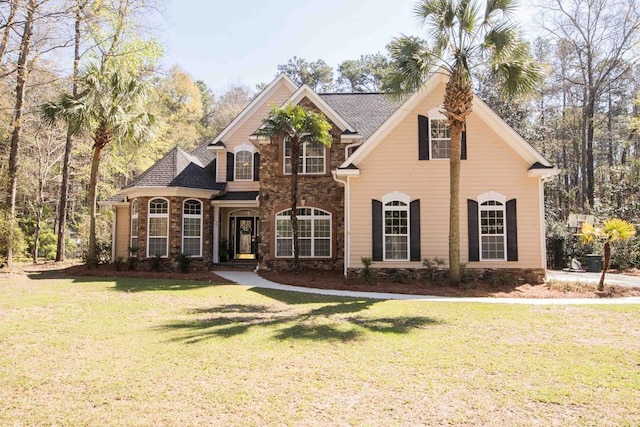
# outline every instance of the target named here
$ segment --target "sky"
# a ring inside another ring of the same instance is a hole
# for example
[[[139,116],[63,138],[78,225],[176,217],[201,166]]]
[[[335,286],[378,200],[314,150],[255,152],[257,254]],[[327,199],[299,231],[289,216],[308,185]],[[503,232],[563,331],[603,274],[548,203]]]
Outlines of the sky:
[[[385,53],[385,47],[393,38],[402,34],[424,36],[413,12],[415,0],[168,0],[163,20],[161,39],[165,48],[164,66],[168,68],[177,64],[195,80],[202,80],[217,94],[223,93],[232,85],[246,85],[253,91],[258,83],[270,83],[277,73],[277,66],[296,56],[310,61],[323,60],[335,69],[345,59],[357,59],[363,54]],[[527,20],[526,13],[518,13],[519,20]]]

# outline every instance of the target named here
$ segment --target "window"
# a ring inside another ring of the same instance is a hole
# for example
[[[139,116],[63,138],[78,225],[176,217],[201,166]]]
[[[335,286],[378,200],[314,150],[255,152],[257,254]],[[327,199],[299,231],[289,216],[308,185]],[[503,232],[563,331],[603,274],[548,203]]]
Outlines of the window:
[[[247,150],[243,150],[235,153],[235,181],[249,181],[253,180],[253,153]]]
[[[168,217],[168,201],[165,199],[156,198],[149,201],[148,238],[148,243],[147,256],[150,257],[160,256],[165,257],[168,255],[168,228],[169,224]]]
[[[300,149],[300,159],[298,172],[301,174],[325,174],[325,164],[326,146],[320,142],[312,141],[303,143]],[[284,170],[285,174],[291,174],[291,144],[288,139],[285,139],[284,144]]]
[[[331,257],[331,214],[325,211],[314,208],[297,208],[299,252],[299,257]],[[293,257],[293,233],[291,221],[291,209],[280,212],[276,216],[276,257]]]
[[[183,230],[182,253],[194,257],[201,257],[202,227],[202,203],[197,200],[190,199],[185,201],[183,205]]]
[[[432,159],[450,159],[451,139],[450,129],[449,127],[444,119],[430,119],[430,143],[431,145],[430,150]]]
[[[409,239],[409,210],[406,202],[398,200],[392,200],[384,204],[384,227],[383,225],[384,236],[383,240],[384,244],[384,260],[409,260],[409,255],[408,247]]]
[[[481,260],[505,260],[505,240],[506,236],[505,229],[505,214],[504,203],[496,200],[488,200],[480,203],[480,228]]]
[[[138,223],[139,203],[138,199],[134,199],[131,204],[131,223],[130,248],[138,248]]]

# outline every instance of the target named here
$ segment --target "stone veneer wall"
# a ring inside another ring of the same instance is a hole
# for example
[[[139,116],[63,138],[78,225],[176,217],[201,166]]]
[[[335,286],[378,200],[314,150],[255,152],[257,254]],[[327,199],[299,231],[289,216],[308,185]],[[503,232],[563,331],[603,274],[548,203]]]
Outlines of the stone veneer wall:
[[[332,213],[332,238],[333,242],[331,258],[299,258],[301,267],[311,269],[342,269],[344,257],[344,189],[332,178],[331,171],[337,168],[344,160],[344,147],[340,142],[341,130],[332,123],[333,146],[327,149],[326,173],[322,175],[298,175],[298,207],[302,206],[301,201],[304,197],[304,206],[322,209]],[[290,175],[283,174],[283,142],[274,140],[269,144],[260,146],[260,240],[258,248],[259,267],[266,270],[293,269],[293,258],[275,258],[275,214],[290,207]],[[309,111],[321,112],[318,108],[305,97],[299,104]]]
[[[191,263],[190,268],[194,270],[208,268],[212,259],[212,209],[209,200],[205,199],[188,197],[162,197],[169,201],[169,254],[167,258],[163,258],[161,262],[161,268],[165,270],[175,270],[179,268],[175,258],[182,253],[182,206],[184,201],[188,199],[196,199],[202,202],[202,219],[203,223],[202,232],[202,257],[193,257]],[[147,230],[148,204],[150,200],[158,197],[139,197],[138,232],[138,240],[139,244],[138,255],[138,268],[142,270],[147,270],[151,268],[151,262],[152,258],[147,258]]]

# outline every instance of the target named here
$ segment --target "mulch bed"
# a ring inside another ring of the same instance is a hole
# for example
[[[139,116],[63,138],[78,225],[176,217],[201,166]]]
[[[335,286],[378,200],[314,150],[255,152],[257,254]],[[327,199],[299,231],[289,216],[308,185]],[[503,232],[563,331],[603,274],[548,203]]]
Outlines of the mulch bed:
[[[502,298],[506,297],[529,298],[602,298],[640,296],[640,288],[629,288],[618,286],[608,286],[604,292],[598,292],[594,285],[573,283],[529,284],[510,285],[506,284],[496,284],[480,281],[464,283],[460,287],[442,283],[434,283],[423,281],[409,281],[377,280],[370,284],[359,278],[346,279],[340,271],[304,271],[298,274],[291,272],[274,272],[260,271],[259,274],[264,278],[278,283],[304,287],[372,292],[459,297],[489,297]],[[41,274],[51,278],[60,278],[78,276],[109,277],[127,277],[206,281],[213,283],[230,283],[229,281],[215,274],[215,271],[195,271],[184,273],[169,271],[130,271],[125,268],[119,271],[112,265],[104,265],[90,269],[84,265],[65,263],[43,263],[16,268],[10,273],[0,271],[1,275]]]

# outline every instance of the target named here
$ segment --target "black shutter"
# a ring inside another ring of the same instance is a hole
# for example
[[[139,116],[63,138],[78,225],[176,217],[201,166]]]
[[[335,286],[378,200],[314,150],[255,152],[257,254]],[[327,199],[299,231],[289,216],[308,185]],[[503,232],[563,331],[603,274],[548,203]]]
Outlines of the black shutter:
[[[467,132],[463,130],[461,138],[461,160],[466,160],[467,158]]]
[[[218,182],[217,169],[218,157],[216,156],[211,164],[211,170],[214,177],[215,182]]]
[[[227,152],[227,169],[226,167],[227,173],[227,181],[234,181],[234,154],[229,152]]]
[[[430,160],[429,143],[429,137],[430,139],[429,130],[429,118],[418,114],[418,129],[419,133],[418,137],[419,141],[419,160]]]
[[[255,181],[259,181],[259,177],[260,159],[260,153],[256,152],[253,157],[253,180]]]
[[[507,261],[518,261],[517,229],[516,199],[513,199],[506,202],[506,221],[507,243]]]
[[[480,261],[479,244],[478,204],[476,201],[468,199],[467,201],[468,213],[468,255],[469,261]]]
[[[383,241],[382,243],[383,235],[383,220],[382,215],[383,211],[382,206],[382,202],[372,199],[372,257],[373,261],[383,261]]]
[[[421,261],[420,228],[420,199],[411,202],[410,205],[410,261]]]

